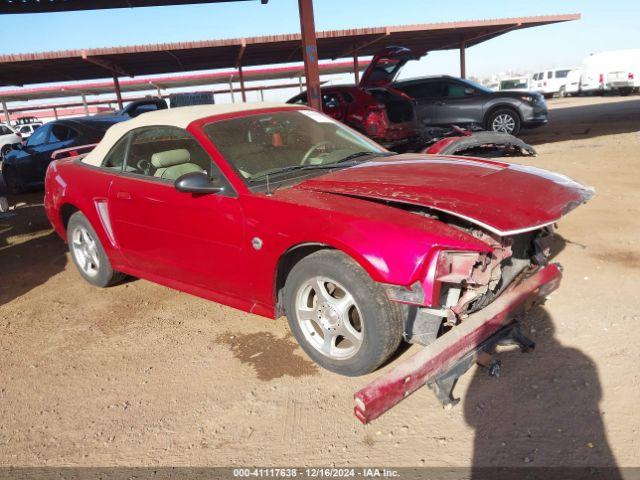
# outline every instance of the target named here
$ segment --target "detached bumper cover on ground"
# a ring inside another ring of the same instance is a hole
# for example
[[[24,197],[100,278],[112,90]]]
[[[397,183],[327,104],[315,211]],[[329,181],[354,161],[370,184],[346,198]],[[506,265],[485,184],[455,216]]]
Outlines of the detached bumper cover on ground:
[[[412,393],[451,367],[466,355],[473,351],[482,343],[512,321],[514,316],[522,312],[537,299],[544,297],[558,288],[561,278],[561,270],[557,264],[550,264],[506,291],[497,299],[482,310],[469,316],[465,321],[407,360],[377,379],[355,394],[355,415],[362,423],[367,423],[377,418]]]

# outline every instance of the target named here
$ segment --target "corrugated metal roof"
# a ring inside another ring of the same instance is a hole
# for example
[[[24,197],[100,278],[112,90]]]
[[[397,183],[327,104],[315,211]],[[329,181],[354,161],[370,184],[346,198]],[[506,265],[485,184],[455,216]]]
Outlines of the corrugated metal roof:
[[[43,0],[0,0],[0,14],[19,14],[36,13],[59,12],[79,10],[86,10],[139,7],[160,6],[192,4],[213,3],[219,3],[246,0]],[[261,3],[267,3],[267,0],[262,0]]]
[[[230,81],[238,82],[239,78],[238,69],[213,72],[129,79],[124,79],[120,81],[121,92],[135,92],[151,90],[157,88],[161,89],[226,84]],[[82,94],[89,95],[109,94],[114,92],[114,85],[112,80],[53,85],[27,88],[20,88],[0,90],[0,98],[9,101],[14,101],[68,97],[76,97]],[[245,82],[264,80],[286,79],[304,76],[304,65],[273,67],[244,70],[243,74]],[[353,61],[344,62],[338,62],[319,64],[319,71],[321,75],[336,74],[353,72]],[[367,67],[370,61],[360,60],[359,64],[361,70]]]
[[[113,47],[5,55],[0,56],[0,85],[15,85],[103,78],[110,75],[110,70],[114,69],[122,76],[146,75],[173,72],[235,67],[240,60],[243,66],[254,66],[302,61],[301,35],[297,33],[246,38],[222,39],[191,42]],[[407,46],[420,55],[430,51],[458,48],[463,40],[469,47],[514,30],[580,19],[580,13],[531,17],[522,17],[454,22],[361,28],[317,32],[318,59],[335,59],[349,57],[356,51],[361,56],[372,55],[384,47],[394,45]]]

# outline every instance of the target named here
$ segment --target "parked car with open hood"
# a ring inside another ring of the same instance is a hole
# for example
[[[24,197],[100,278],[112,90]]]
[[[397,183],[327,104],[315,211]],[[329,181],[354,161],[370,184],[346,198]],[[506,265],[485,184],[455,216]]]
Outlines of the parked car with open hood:
[[[411,50],[403,47],[389,47],[376,54],[362,76],[358,85],[340,85],[321,87],[323,113],[346,124],[388,147],[396,147],[409,142],[419,136],[420,128],[416,121],[412,100],[401,92],[390,87],[392,83],[405,63],[418,58]],[[288,103],[302,105],[307,103],[307,93],[303,92],[289,100]]]
[[[83,278],[101,288],[121,280],[127,273],[270,318],[287,315],[292,333],[308,355],[325,368],[346,375],[361,375],[376,369],[395,351],[402,340],[427,344],[468,321],[508,291],[511,295],[500,304],[500,318],[491,320],[489,331],[510,317],[525,303],[558,287],[561,270],[547,259],[553,223],[592,196],[592,190],[566,177],[532,167],[480,159],[416,154],[395,154],[330,117],[300,105],[252,103],[185,107],[148,113],[111,127],[96,148],[81,160],[70,158],[52,162],[46,173],[45,211],[56,230],[68,243],[71,257]],[[482,342],[485,322],[473,342]],[[526,290],[516,290],[526,278]]]

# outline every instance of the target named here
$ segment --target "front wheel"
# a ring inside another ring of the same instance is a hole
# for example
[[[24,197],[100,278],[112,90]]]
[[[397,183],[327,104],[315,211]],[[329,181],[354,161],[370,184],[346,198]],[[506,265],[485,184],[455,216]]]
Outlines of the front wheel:
[[[490,115],[487,121],[487,130],[502,133],[510,134],[515,136],[519,133],[521,126],[520,117],[513,109],[499,109]]]
[[[363,268],[344,253],[334,250],[322,250],[304,258],[293,267],[286,280],[284,296],[286,314],[292,334],[306,353],[320,366],[336,373],[349,376],[364,375],[375,370],[396,351],[402,339],[403,327],[401,308],[389,300],[381,286],[372,280]]]
[[[84,279],[88,282],[99,287],[106,287],[117,283],[124,278],[124,274],[116,271],[112,268],[105,251],[95,231],[85,216],[80,212],[76,212],[70,217],[67,228],[67,239],[72,259],[78,270]]]

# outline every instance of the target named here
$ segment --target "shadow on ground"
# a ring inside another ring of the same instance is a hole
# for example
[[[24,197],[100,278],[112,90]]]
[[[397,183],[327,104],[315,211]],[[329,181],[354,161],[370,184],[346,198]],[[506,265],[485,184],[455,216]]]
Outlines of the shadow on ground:
[[[14,197],[9,200],[16,208],[5,214],[0,214],[0,306],[21,296],[38,286],[45,283],[49,278],[63,270],[66,264],[65,245],[52,229],[45,215],[42,204],[42,194],[29,194]]]
[[[541,128],[523,130],[520,136],[527,142],[533,145],[571,140],[579,140],[608,135],[635,132],[640,131],[640,98],[632,97],[625,101],[575,106],[563,108],[552,108],[549,112],[549,123]],[[559,98],[553,102],[563,102]]]
[[[523,328],[536,342],[536,351],[527,355],[518,351],[499,354],[504,366],[501,377],[497,379],[488,376],[485,369],[476,369],[467,392],[464,410],[465,419],[475,430],[473,457],[474,478],[486,478],[486,467],[608,467],[606,478],[622,478],[616,467],[616,461],[610,448],[599,404],[602,394],[596,363],[591,358],[579,350],[561,344],[555,337],[553,320],[543,308],[537,306],[523,321]]]
[[[517,349],[499,353],[499,358],[503,365],[500,378],[489,377],[486,369],[476,368],[466,394],[464,409],[465,420],[475,430],[471,479],[534,478],[556,479],[593,478],[617,480],[622,478],[609,444],[599,404],[603,396],[596,364],[589,356],[577,349],[563,345],[555,337],[555,327],[552,318],[542,306],[537,306],[521,319],[521,330],[537,344],[533,353],[522,353]],[[557,234],[550,244],[550,260],[554,259],[571,241]],[[526,477],[533,472],[538,476]]]

